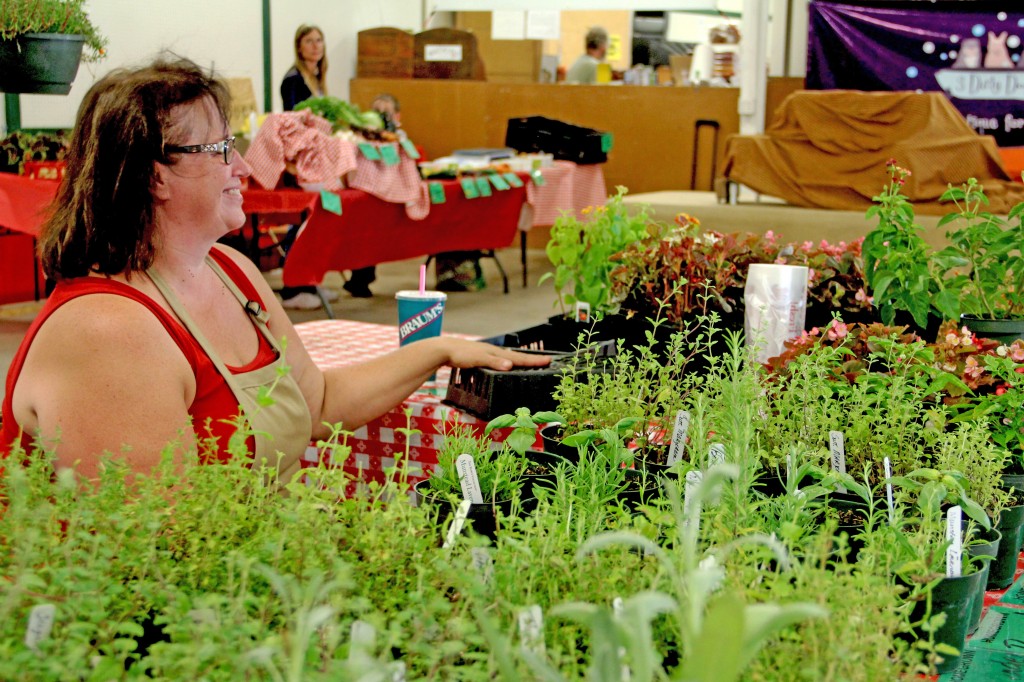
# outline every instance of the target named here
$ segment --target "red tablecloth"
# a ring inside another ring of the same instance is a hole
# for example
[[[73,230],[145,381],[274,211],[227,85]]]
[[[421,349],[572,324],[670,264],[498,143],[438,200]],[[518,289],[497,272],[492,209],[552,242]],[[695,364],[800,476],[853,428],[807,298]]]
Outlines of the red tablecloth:
[[[59,186],[56,181],[34,179],[7,173],[0,173],[0,227],[37,237],[45,218],[46,208],[53,199]]]
[[[358,429],[346,441],[352,449],[351,455],[340,463],[344,470],[364,481],[384,481],[384,469],[394,466],[396,456],[404,453],[407,439],[398,429],[407,427],[420,431],[408,440],[411,483],[428,476],[437,461],[437,451],[443,446],[445,429],[455,424],[468,424],[481,433],[486,422],[441,403],[446,391],[450,368],[440,368],[435,381],[426,383],[402,404],[381,417]],[[296,325],[296,330],[315,363],[323,369],[347,365],[377,357],[398,348],[398,332],[395,326],[340,320],[319,320]],[[330,449],[320,449],[312,442],[303,459],[303,467],[317,466],[321,462],[337,464]],[[463,338],[476,338],[471,336],[451,334]]]
[[[541,169],[546,184],[539,186],[531,184],[527,185],[527,202],[533,207],[532,226],[551,226],[563,212],[571,212],[578,218],[582,218],[581,209],[592,206],[604,206],[607,196],[602,164],[579,165],[566,161],[555,161],[551,167]]]
[[[317,285],[328,271],[356,269],[384,262],[402,260],[449,251],[494,249],[509,246],[515,239],[526,194],[526,188],[514,188],[504,191],[494,191],[490,197],[466,199],[457,181],[443,181],[446,203],[431,205],[429,214],[422,220],[409,220],[404,204],[389,203],[359,190],[340,190],[342,214],[337,215],[324,209],[319,197],[309,220],[291,248],[285,261],[282,278],[285,286]]]

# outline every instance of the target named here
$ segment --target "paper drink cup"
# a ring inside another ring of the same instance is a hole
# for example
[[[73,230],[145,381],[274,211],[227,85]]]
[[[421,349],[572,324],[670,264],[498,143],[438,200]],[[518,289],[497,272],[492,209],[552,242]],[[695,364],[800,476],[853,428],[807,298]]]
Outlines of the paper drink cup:
[[[447,297],[445,292],[431,291],[420,292],[415,290],[404,290],[396,293],[398,312],[399,340],[401,346],[427,338],[438,337],[441,333],[444,308]]]

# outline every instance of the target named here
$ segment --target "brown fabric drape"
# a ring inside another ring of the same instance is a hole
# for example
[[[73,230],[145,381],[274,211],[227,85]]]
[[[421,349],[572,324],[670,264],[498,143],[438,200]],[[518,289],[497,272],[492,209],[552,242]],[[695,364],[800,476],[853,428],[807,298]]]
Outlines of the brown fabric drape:
[[[801,91],[792,94],[781,103],[764,135],[730,137],[725,145],[724,177],[797,206],[865,211],[889,180],[884,165],[891,158],[912,172],[903,190],[919,213],[944,214],[952,211],[952,204],[937,202],[949,183],[959,185],[971,177],[978,178],[991,202],[989,211],[1002,214],[1024,199],[1024,184],[1012,182],[1003,167],[993,138],[977,134],[942,93],[837,91]]]

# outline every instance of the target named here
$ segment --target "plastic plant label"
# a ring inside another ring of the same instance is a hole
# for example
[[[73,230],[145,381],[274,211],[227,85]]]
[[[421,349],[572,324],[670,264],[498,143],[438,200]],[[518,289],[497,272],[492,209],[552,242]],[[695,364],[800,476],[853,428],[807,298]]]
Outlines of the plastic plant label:
[[[494,571],[493,560],[487,548],[483,547],[473,547],[470,551],[471,559],[473,568],[481,575],[483,582],[487,585],[491,585],[493,582]]]
[[[523,646],[536,652],[543,652],[545,648],[543,636],[543,617],[540,605],[533,605],[520,610],[518,614],[518,624],[521,641]]]
[[[340,195],[321,188],[320,192],[321,204],[324,210],[339,216],[342,215],[342,205]]]
[[[620,620],[623,614],[624,604],[622,598],[617,596],[613,599],[612,603],[613,615],[616,620]],[[631,670],[627,664],[622,663],[620,679],[624,682],[631,680]],[[620,646],[618,649],[618,655],[620,660],[624,660],[627,652],[625,647]]]
[[[468,177],[463,177],[460,182],[462,189],[466,199],[475,199],[480,195],[474,178]]]
[[[946,551],[946,577],[961,577],[962,541],[962,509],[958,505],[950,508],[947,513],[946,538],[950,543]]]
[[[359,143],[358,148],[365,158],[371,161],[381,160],[381,155],[376,146],[372,144],[363,142],[365,143]]]
[[[34,651],[38,649],[38,645],[43,641],[49,638],[54,623],[56,612],[56,607],[52,604],[39,604],[32,608],[30,612],[24,641],[26,646]]]
[[[406,667],[404,661],[395,661],[390,666],[392,669],[391,682],[406,682]]]
[[[604,132],[601,136],[601,146],[602,152],[606,153],[610,151],[613,147],[614,140],[612,132]]]
[[[689,525],[691,515],[695,512],[694,505],[696,488],[701,484],[703,476],[702,471],[688,471],[685,477],[683,506],[684,522],[684,527]],[[699,515],[697,519],[699,525]]]
[[[845,450],[844,434],[840,431],[829,431],[829,446],[831,458],[831,467],[833,471],[844,474],[846,473]],[[846,493],[847,489],[841,485],[837,487],[837,491],[841,493]]]
[[[482,504],[483,500],[481,492],[479,480],[473,457],[469,454],[461,454],[456,460],[456,466],[464,499],[476,504]]]
[[[574,308],[574,318],[577,323],[589,323],[590,319],[590,304],[582,301],[576,301]]]
[[[487,176],[494,188],[499,191],[506,191],[510,189],[510,185],[503,176],[497,173],[492,173]]]
[[[725,446],[721,443],[714,443],[709,447],[708,458],[708,464],[709,468],[720,464],[725,464]]]
[[[531,179],[536,186],[543,186],[547,183],[540,170],[541,169],[534,169],[530,174]]]
[[[351,660],[357,650],[362,650],[366,652],[370,652],[374,649],[376,642],[376,630],[373,625],[358,619],[352,622],[350,633],[350,641],[349,658]]]
[[[392,166],[400,164],[400,159],[397,147],[392,144],[385,144],[380,147],[380,155],[386,166]]]
[[[686,410],[679,410],[676,414],[669,452],[667,456],[667,464],[671,466],[678,462],[681,458],[685,449],[686,440],[690,422],[690,413]]]
[[[523,183],[516,173],[512,172],[507,172],[501,175],[508,183],[511,187],[516,188],[523,187]]]
[[[492,194],[491,185],[486,176],[480,176],[475,179],[480,196],[485,197],[490,197]]]
[[[455,515],[444,542],[441,548],[450,549],[454,544],[456,539],[466,522],[472,503],[468,500],[463,500],[459,505],[456,511]]]
[[[428,182],[428,188],[431,204],[443,204],[446,200],[444,188],[440,182]]]
[[[884,470],[886,478],[886,488],[888,512],[890,526],[895,525],[895,517],[893,495],[893,490],[891,480],[892,477],[890,459],[886,456],[883,461],[884,463]]]
[[[411,140],[407,138],[403,138],[400,142],[403,149],[406,153],[409,158],[414,159],[420,159],[420,154]]]

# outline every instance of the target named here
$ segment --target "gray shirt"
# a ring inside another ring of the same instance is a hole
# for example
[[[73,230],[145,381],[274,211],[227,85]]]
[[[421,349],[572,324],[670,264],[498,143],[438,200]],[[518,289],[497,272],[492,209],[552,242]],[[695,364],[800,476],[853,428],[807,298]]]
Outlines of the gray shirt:
[[[597,81],[597,67],[601,62],[588,54],[582,54],[576,61],[567,72],[565,81],[566,83],[587,84],[595,84]]]

